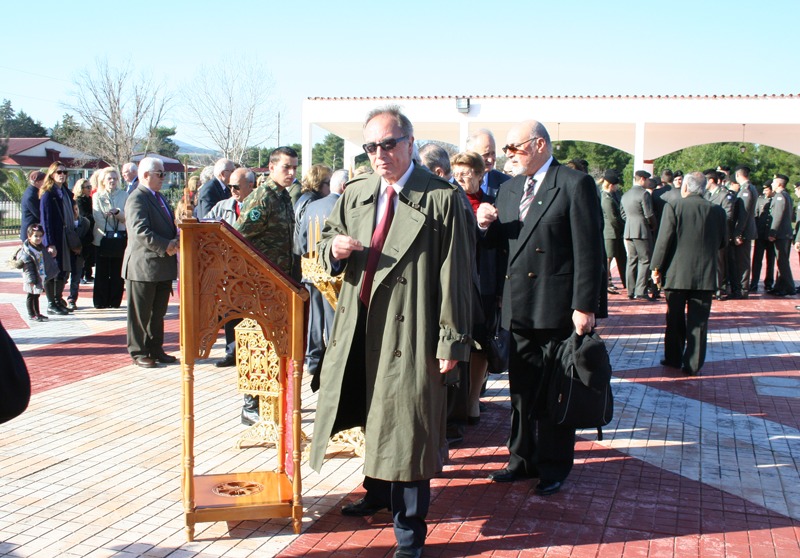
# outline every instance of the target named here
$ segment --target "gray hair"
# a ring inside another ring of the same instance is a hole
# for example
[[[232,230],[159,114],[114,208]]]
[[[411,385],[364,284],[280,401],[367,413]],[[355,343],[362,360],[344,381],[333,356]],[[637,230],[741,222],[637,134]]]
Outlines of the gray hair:
[[[706,177],[700,172],[693,172],[685,175],[682,185],[686,188],[689,193],[704,195],[706,188]]]
[[[247,181],[251,184],[255,184],[256,178],[254,171],[247,169],[246,176]]]
[[[223,171],[227,170],[230,165],[235,167],[234,162],[228,159],[223,158],[218,160],[215,164],[213,168],[213,176],[219,176]]]
[[[538,138],[540,137],[545,140],[548,153],[552,155],[552,145],[550,137],[548,132],[544,125],[536,120],[533,127],[532,125],[530,139]]]
[[[200,176],[200,184],[201,186],[211,179],[214,173],[214,166],[207,166],[202,169]]]
[[[163,170],[163,162],[159,159],[155,157],[144,157],[140,162],[138,168],[138,176],[140,181],[143,181],[145,177],[145,173],[154,171],[159,170]]]
[[[405,136],[410,140],[414,134],[413,126],[408,118],[403,114],[399,105],[391,104],[375,108],[368,113],[364,122],[363,128],[366,128],[367,124],[373,119],[378,116],[385,114],[391,115],[395,120]]]
[[[349,171],[345,169],[339,169],[332,174],[330,178],[330,189],[331,193],[337,193],[341,194],[344,190],[344,185],[349,179]]]
[[[466,140],[466,151],[476,151],[473,147],[477,139],[482,136],[486,136],[490,138],[496,145],[496,141],[494,136],[490,130],[485,128],[483,128],[473,132],[469,134]]]
[[[437,168],[441,168],[445,175],[450,175],[451,171],[450,157],[446,150],[440,146],[433,143],[427,143],[418,151],[423,165],[433,172],[435,172]]]
[[[131,171],[136,172],[138,171],[138,167],[136,163],[132,162],[128,162],[123,165],[122,170],[124,172],[128,169],[133,170]]]

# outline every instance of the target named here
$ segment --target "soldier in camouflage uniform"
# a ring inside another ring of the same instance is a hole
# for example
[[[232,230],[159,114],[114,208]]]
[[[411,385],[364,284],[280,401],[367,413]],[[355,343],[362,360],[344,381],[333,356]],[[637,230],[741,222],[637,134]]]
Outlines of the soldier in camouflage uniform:
[[[281,198],[285,192],[280,193],[270,175],[264,183],[255,190],[244,200],[239,217],[235,225],[236,229],[261,252],[287,274],[292,275],[293,267],[293,245],[294,219],[290,205]]]

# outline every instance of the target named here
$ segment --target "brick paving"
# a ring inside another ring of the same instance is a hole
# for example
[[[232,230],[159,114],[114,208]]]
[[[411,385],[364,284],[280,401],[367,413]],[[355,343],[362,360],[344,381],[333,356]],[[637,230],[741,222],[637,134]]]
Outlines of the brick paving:
[[[630,302],[623,291],[611,299],[611,317],[598,327],[607,342],[614,368],[615,416],[599,442],[594,431],[580,431],[574,469],[561,492],[548,498],[533,494],[534,480],[499,485],[486,481],[488,472],[505,466],[509,406],[506,375],[491,376],[486,399],[488,410],[456,449],[440,478],[434,479],[425,556],[449,558],[472,556],[525,557],[800,557],[800,314],[794,308],[800,297],[781,299],[758,293],[747,301],[713,302],[708,358],[699,378],[661,366],[665,303]],[[371,518],[345,518],[338,511],[340,504],[361,497],[361,459],[334,448],[320,475],[303,466],[304,533],[295,536],[287,519],[198,524],[196,542],[185,543],[180,488],[180,373],[177,365],[145,370],[132,366],[125,349],[125,309],[90,310],[91,285],[81,286],[80,310],[70,317],[52,317],[49,323],[28,323],[18,272],[2,269],[0,273],[0,319],[22,350],[33,378],[34,396],[26,414],[0,427],[0,557],[264,557],[393,556],[394,540],[390,515],[384,511]],[[258,447],[232,448],[242,429],[238,417],[241,399],[232,370],[220,371],[211,364],[224,350],[220,339],[208,361],[199,361],[196,372],[197,473],[273,469],[275,449]],[[167,317],[167,351],[177,354],[178,300],[172,299]],[[312,436],[316,397],[303,383],[304,431]],[[4,262],[16,247],[14,242],[0,243],[0,261]]]

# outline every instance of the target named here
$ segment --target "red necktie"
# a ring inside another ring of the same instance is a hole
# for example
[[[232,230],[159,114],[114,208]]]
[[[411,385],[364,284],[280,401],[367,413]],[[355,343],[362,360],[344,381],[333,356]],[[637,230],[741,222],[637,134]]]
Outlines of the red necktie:
[[[390,185],[386,190],[386,209],[382,219],[376,228],[371,239],[367,265],[360,295],[360,299],[367,308],[369,305],[371,291],[380,256],[394,216],[394,197],[396,193],[395,189]]]
[[[235,206],[235,212],[237,219],[237,221],[240,216],[240,207],[238,202],[236,202],[234,208]]]

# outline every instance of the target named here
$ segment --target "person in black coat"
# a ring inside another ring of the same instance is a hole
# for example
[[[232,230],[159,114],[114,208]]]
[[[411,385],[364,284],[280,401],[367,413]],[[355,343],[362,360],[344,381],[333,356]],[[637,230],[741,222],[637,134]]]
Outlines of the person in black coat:
[[[198,190],[195,214],[196,218],[203,220],[219,201],[231,198],[231,193],[228,185],[231,175],[235,169],[235,165],[232,161],[223,158],[218,160],[214,166],[214,176],[208,181]]]
[[[770,211],[770,221],[768,237],[774,248],[774,255],[778,268],[778,277],[770,294],[777,296],[790,296],[797,294],[789,259],[793,235],[792,227],[794,206],[791,195],[785,190],[789,180],[787,176],[782,174],[775,174],[773,180],[773,185],[775,189],[775,193]]]
[[[41,224],[45,232],[43,242],[47,249],[58,265],[59,271],[58,275],[54,278],[45,282],[45,290],[48,300],[47,314],[65,315],[69,313],[67,303],[63,297],[63,293],[67,277],[75,265],[76,255],[69,247],[64,228],[74,230],[72,193],[66,185],[68,173],[65,166],[59,161],[55,161],[49,167],[40,192],[40,210]]]
[[[694,172],[684,178],[681,191],[682,199],[665,205],[660,229],[651,263],[653,280],[657,283],[666,275],[665,289],[667,306],[664,359],[660,363],[665,366],[682,369],[686,374],[697,375],[704,363],[706,348],[707,326],[714,292],[717,287],[717,268],[718,252],[727,245],[727,217],[722,207],[704,199],[706,180],[702,173]]]
[[[762,193],[757,200],[755,213],[757,232],[757,238],[754,243],[753,250],[751,278],[749,292],[757,292],[764,258],[766,254],[766,270],[764,286],[767,291],[771,290],[774,282],[775,256],[773,245],[769,240],[769,229],[771,217],[770,212],[773,194],[772,187],[772,178],[763,183]]]
[[[83,268],[83,276],[80,278],[82,283],[93,281],[92,274],[92,269],[95,264],[95,247],[93,243],[93,237],[91,233],[94,229],[94,218],[92,204],[91,185],[89,180],[83,179],[78,180],[73,188],[73,195],[78,208],[79,216],[88,220],[90,235],[87,242],[85,241],[80,255],[83,259],[84,263]]]
[[[495,207],[483,203],[478,210],[478,226],[485,231],[484,241],[499,247],[498,255],[507,263],[502,305],[503,327],[511,332],[509,375],[512,415],[508,445],[510,457],[507,467],[489,475],[494,482],[507,482],[526,477],[541,478],[534,491],[541,496],[559,491],[573,465],[575,428],[556,426],[544,410],[547,404],[538,394],[547,393],[547,371],[553,367],[557,347],[576,330],[580,334],[588,333],[594,326],[605,281],[602,212],[594,181],[590,176],[561,165],[552,158],[552,145],[545,126],[535,121],[526,121],[512,127],[503,152],[512,160],[516,176],[500,188]]]
[[[40,223],[40,207],[39,192],[46,176],[44,172],[38,171],[32,171],[29,177],[29,185],[23,194],[21,202],[21,213],[22,211],[21,221],[20,240],[27,240],[27,230],[29,226],[36,223]]]

